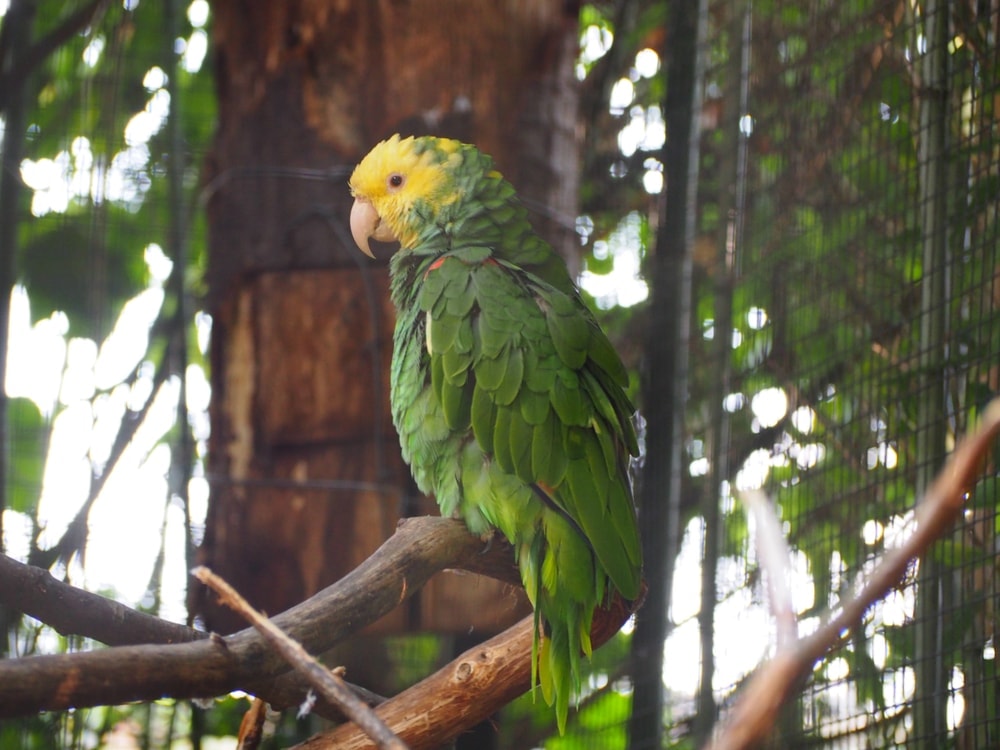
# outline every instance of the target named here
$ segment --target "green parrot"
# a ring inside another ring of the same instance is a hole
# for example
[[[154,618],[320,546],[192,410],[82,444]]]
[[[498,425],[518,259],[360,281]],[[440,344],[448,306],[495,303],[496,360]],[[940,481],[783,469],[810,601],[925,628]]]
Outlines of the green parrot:
[[[433,494],[444,516],[460,516],[473,533],[486,535],[499,528],[513,546],[524,586],[536,614],[531,680],[555,709],[560,733],[565,730],[570,695],[579,685],[580,655],[591,655],[590,629],[594,609],[616,590],[626,599],[636,599],[640,589],[640,544],[628,472],[629,456],[638,454],[624,365],[578,294],[563,260],[533,230],[511,184],[494,169],[492,159],[470,145],[442,138],[394,136],[374,147],[349,178],[354,202],[349,221],[359,248],[371,257],[369,239],[401,243],[390,262],[391,294],[397,313],[391,371],[391,410],[404,456],[421,491]]]

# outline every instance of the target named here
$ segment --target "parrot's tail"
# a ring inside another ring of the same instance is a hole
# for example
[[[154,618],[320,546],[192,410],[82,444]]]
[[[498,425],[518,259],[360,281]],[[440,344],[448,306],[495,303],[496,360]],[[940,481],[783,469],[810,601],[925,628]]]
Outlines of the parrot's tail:
[[[597,573],[593,554],[588,544],[557,514],[545,511],[543,517],[544,533],[536,533],[529,544],[522,546],[519,561],[524,585],[535,611],[535,637],[532,652],[532,686],[538,685],[547,704],[554,706],[560,734],[564,734],[571,695],[579,689],[581,656],[590,657],[592,650],[590,631],[594,610],[605,589],[606,577]]]
[[[538,668],[538,683],[546,703],[555,708],[558,728],[561,735],[565,732],[570,696],[579,689],[581,654],[590,657],[589,623],[592,618],[593,610],[586,616],[578,606],[567,621],[546,621],[545,631],[535,639],[540,642],[537,650]]]

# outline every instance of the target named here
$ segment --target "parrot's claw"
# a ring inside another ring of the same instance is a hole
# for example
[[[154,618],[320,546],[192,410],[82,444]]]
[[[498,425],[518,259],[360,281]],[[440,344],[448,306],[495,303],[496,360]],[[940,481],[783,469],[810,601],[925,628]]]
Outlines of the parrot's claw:
[[[484,548],[478,553],[481,555],[486,555],[491,551],[495,534],[492,530],[483,534],[481,538],[484,543]]]

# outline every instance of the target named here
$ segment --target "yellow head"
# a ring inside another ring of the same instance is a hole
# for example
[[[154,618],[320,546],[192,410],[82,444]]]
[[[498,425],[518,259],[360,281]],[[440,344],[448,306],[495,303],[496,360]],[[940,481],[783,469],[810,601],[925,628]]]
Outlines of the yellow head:
[[[426,214],[458,199],[448,170],[449,162],[459,158],[460,142],[426,137],[418,138],[395,135],[374,147],[356,167],[349,181],[351,192],[355,199],[350,220],[352,235],[361,250],[373,258],[368,240],[399,241],[403,247],[408,247],[415,241],[421,227],[421,218],[414,214],[418,207]]]

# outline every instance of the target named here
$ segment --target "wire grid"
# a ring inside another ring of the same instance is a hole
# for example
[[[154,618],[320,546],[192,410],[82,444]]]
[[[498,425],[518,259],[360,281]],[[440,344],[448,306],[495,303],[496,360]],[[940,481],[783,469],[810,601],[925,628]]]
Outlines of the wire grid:
[[[997,35],[1000,13],[995,3],[962,4],[853,0],[839,3],[754,3],[750,20],[747,107],[739,124],[746,153],[742,233],[734,262],[732,379],[730,401],[734,482],[738,490],[762,476],[797,557],[804,558],[814,594],[812,604],[800,605],[801,630],[806,632],[822,609],[855,591],[880,555],[908,532],[914,504],[949,450],[998,388],[1000,280],[997,100]],[[866,747],[993,747],[1000,741],[995,652],[997,516],[996,466],[991,462],[970,498],[964,520],[920,562],[887,600],[873,607],[845,646],[820,664],[781,728],[783,746]],[[788,408],[767,411],[761,393],[784,394]],[[756,437],[748,447],[736,437],[743,430]]]

